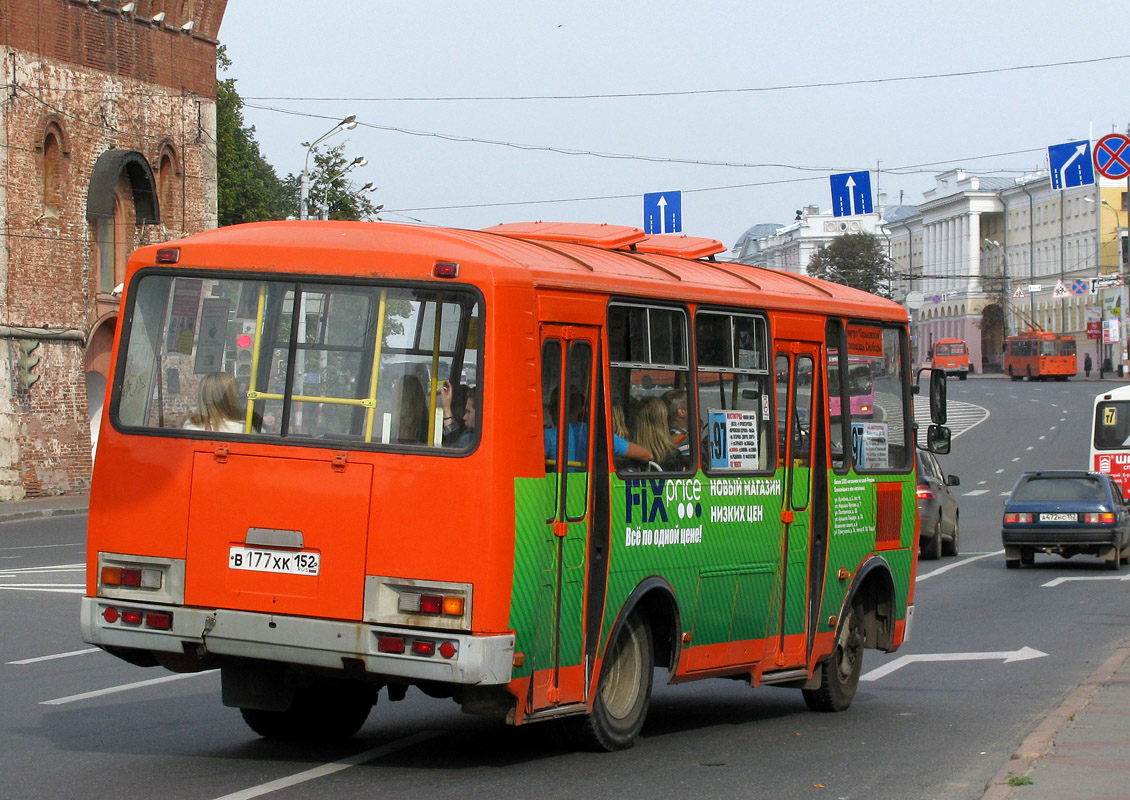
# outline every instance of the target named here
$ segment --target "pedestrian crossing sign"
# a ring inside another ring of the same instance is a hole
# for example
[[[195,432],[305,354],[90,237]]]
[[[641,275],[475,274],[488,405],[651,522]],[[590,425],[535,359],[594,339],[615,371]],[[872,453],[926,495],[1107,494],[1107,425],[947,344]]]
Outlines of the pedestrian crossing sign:
[[[1023,289],[1018,285],[1012,294],[1012,298],[1021,299],[1025,296]]]

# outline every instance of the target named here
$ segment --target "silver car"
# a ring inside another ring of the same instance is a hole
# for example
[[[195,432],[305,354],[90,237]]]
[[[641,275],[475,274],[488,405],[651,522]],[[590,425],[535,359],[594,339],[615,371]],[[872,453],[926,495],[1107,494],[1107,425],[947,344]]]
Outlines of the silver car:
[[[919,520],[919,536],[920,558],[934,561],[942,556],[957,556],[959,543],[959,510],[957,500],[949,488],[961,485],[958,476],[945,474],[934,454],[922,449],[917,449],[917,488],[916,492]]]

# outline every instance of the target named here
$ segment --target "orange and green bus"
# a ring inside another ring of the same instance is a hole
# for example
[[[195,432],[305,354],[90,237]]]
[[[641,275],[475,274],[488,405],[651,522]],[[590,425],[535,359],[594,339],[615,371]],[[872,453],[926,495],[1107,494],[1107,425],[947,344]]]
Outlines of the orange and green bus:
[[[380,696],[399,701],[411,686],[515,725],[554,719],[579,746],[608,750],[630,747],[644,722],[656,666],[674,683],[715,676],[800,689],[813,710],[843,710],[854,699],[864,646],[894,652],[911,634],[917,549],[912,386],[905,309],[872,295],[798,275],[713,260],[722,243],[617,226],[535,223],[472,231],[371,223],[290,221],[232,226],[137,250],[130,259],[90,500],[87,585],[80,612],[84,639],[133,664],[182,671],[220,669],[223,701],[267,738],[334,738],[355,734]],[[875,362],[873,414],[829,414],[828,370],[846,374],[854,356]],[[948,450],[943,381],[932,380],[929,446]],[[689,411],[681,448],[649,436],[680,403]],[[209,410],[217,385],[227,408],[211,419]]]

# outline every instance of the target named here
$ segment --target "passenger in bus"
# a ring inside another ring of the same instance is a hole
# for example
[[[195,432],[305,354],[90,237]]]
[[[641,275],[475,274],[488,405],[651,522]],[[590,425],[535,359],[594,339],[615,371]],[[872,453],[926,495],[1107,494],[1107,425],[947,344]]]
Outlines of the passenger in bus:
[[[678,453],[678,460],[680,469],[690,464],[690,440],[688,429],[687,392],[683,389],[676,389],[665,393],[664,398],[667,405],[669,431],[672,443]]]
[[[613,403],[611,407],[611,416],[612,430],[613,434],[626,440],[630,438],[630,432],[626,421],[624,409],[622,405],[618,403]]]
[[[230,374],[223,372],[213,372],[205,375],[200,381],[197,391],[197,411],[185,421],[183,428],[187,430],[207,431],[229,433],[241,433],[244,429],[245,412],[240,406],[234,378]]]
[[[570,471],[584,469],[587,458],[589,433],[587,421],[587,404],[583,393],[573,388],[569,393],[569,400],[567,410],[568,438],[566,456]],[[646,448],[615,433],[612,438],[613,442],[613,455],[616,460],[624,459],[645,464],[652,460],[652,452]],[[557,457],[557,425],[550,425],[544,428],[544,442],[547,465]],[[556,419],[556,412],[559,402],[559,392],[555,388],[551,395],[550,404],[551,419]]]
[[[405,374],[399,378],[393,387],[394,418],[393,423],[394,441],[400,444],[416,444],[425,442],[427,431],[427,403],[423,386],[419,378],[413,374]]]
[[[679,452],[672,442],[668,420],[667,403],[660,397],[649,397],[643,401],[636,418],[636,428],[634,440],[653,454],[650,461],[659,465],[663,471],[675,471],[679,469]]]
[[[467,447],[473,438],[475,419],[474,397],[470,387],[464,384],[452,385],[450,381],[444,381],[439,390],[439,399],[443,412],[442,444],[446,447]]]

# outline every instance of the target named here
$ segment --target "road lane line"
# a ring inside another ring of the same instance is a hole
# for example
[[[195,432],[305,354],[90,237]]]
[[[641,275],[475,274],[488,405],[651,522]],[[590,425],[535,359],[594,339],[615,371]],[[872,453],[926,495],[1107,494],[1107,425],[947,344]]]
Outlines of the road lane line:
[[[986,493],[991,490],[985,489],[976,489],[964,493],[964,496],[972,497],[973,496],[978,496]]]
[[[366,750],[334,762],[321,765],[287,777],[278,779],[261,785],[222,796],[215,800],[248,800],[302,783],[339,772],[362,763],[378,758],[438,736],[438,731],[424,731],[400,740]]]
[[[10,584],[8,585],[0,585],[0,590],[28,591],[54,593],[85,594],[85,584]]]
[[[85,649],[55,654],[6,662],[8,665],[23,665],[70,657],[92,653],[99,652],[100,648],[89,648]]]
[[[39,549],[69,547],[76,547],[80,548],[84,547],[84,543],[66,543],[64,544],[43,544],[23,546],[12,546],[0,547],[0,552],[18,550]]]
[[[179,673],[148,680],[93,691],[40,702],[39,705],[61,705],[107,695],[183,679],[216,673],[219,670],[213,669],[194,673]]]
[[[979,554],[951,563],[925,574],[920,574],[916,576],[916,583],[944,573],[957,567],[985,558],[1002,555],[1005,551],[1002,549],[994,552]]]

